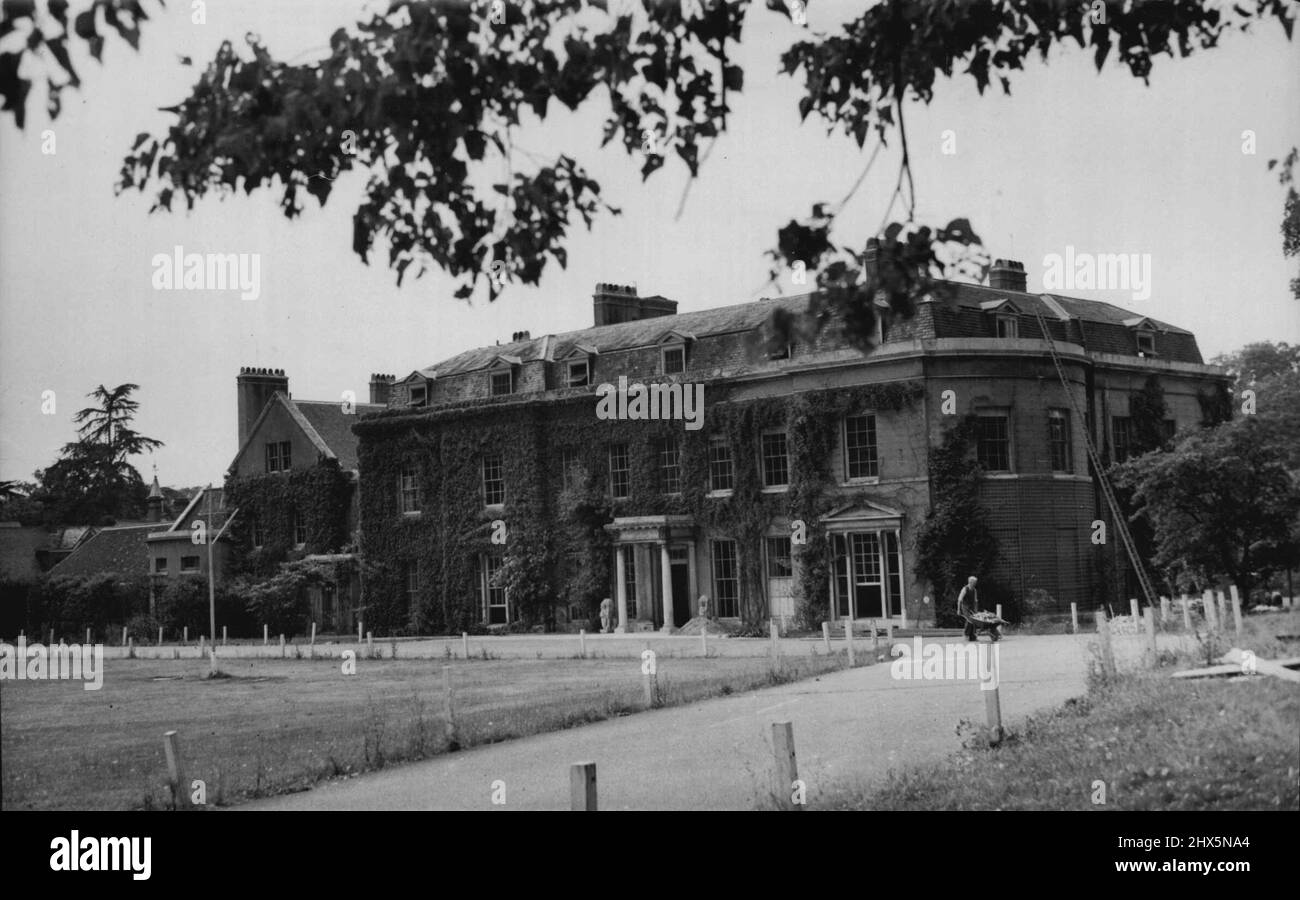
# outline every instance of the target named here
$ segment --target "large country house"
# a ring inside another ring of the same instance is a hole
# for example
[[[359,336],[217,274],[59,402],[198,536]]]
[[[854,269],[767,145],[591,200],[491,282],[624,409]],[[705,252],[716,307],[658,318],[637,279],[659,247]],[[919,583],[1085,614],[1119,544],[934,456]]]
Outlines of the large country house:
[[[881,325],[879,346],[867,356],[851,347],[837,327],[826,328],[815,341],[759,355],[754,352],[774,308],[802,311],[806,296],[781,298],[677,314],[675,302],[611,283],[596,285],[593,327],[469,350],[398,379],[378,376],[373,396],[387,408],[358,422],[361,548],[366,559],[365,600],[380,627],[425,632],[524,622],[556,624],[590,618],[602,597],[612,597],[620,630],[674,629],[696,613],[701,594],[720,618],[813,622],[827,617],[933,621],[936,599],[915,574],[917,530],[936,501],[928,467],[931,453],[958,422],[973,421],[983,473],[981,495],[1000,547],[991,579],[1012,597],[1040,587],[1062,605],[1115,599],[1129,593],[1119,541],[1094,544],[1092,522],[1111,519],[1089,466],[1084,436],[1039,325],[1050,329],[1066,379],[1107,463],[1125,457],[1133,441],[1130,402],[1145,390],[1163,393],[1163,434],[1202,423],[1227,381],[1222,370],[1204,364],[1192,333],[1103,302],[1028,292],[1022,264],[998,259],[986,285],[959,284],[920,303],[914,319]],[[608,384],[637,394],[636,384],[703,385],[703,414],[698,420],[638,418],[633,404],[621,419],[600,414]]]

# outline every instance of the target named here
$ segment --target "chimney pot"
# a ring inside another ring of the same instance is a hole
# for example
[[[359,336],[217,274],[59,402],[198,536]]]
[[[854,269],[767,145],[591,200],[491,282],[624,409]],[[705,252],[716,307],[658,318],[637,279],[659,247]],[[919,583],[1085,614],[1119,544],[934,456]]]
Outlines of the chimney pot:
[[[989,272],[989,286],[994,289],[1021,292],[1027,292],[1027,278],[1022,261],[998,258],[994,263]]]

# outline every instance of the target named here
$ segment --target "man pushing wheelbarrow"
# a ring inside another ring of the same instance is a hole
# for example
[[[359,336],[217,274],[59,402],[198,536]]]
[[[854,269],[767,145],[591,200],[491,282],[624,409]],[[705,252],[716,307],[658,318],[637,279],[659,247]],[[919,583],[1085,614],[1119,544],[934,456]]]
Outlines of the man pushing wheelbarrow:
[[[977,577],[970,576],[966,585],[962,588],[957,601],[958,612],[965,622],[964,634],[968,641],[976,641],[979,633],[988,633],[993,641],[1000,640],[999,626],[1009,624],[994,613],[979,610],[977,590]]]

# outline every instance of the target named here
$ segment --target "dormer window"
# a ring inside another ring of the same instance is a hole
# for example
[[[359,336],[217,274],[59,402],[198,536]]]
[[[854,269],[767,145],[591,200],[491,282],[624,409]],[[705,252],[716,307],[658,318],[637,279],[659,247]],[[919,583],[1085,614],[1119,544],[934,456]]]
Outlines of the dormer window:
[[[666,345],[662,349],[662,372],[666,375],[678,374],[684,372],[686,368],[686,349],[684,344]]]
[[[787,360],[793,358],[795,351],[794,343],[787,343],[769,352],[768,358],[771,360]]]
[[[981,310],[993,317],[993,331],[998,339],[1015,339],[1019,337],[1018,320],[1021,311],[1015,303],[1006,298],[1001,298],[980,303]]]
[[[491,375],[491,396],[497,396],[508,395],[514,393],[514,379],[513,370],[507,369],[503,371],[493,372]]]
[[[589,386],[591,382],[591,368],[589,358],[571,360],[567,365],[567,386],[572,388]]]
[[[1147,317],[1139,316],[1124,320],[1123,324],[1132,330],[1134,334],[1138,356],[1156,356],[1156,332],[1159,328]]]
[[[428,397],[428,389],[426,385],[412,385],[409,390],[409,398],[408,405],[412,407],[422,407],[427,405]]]

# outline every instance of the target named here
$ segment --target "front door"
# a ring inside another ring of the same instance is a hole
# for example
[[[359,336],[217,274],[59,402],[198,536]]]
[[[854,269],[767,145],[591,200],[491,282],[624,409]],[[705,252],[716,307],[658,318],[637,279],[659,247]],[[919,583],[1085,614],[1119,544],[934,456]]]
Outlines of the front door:
[[[856,618],[878,619],[884,617],[883,590],[879,536],[875,533],[854,533],[849,536],[852,555],[855,613]]]
[[[833,610],[838,617],[851,616],[856,619],[876,619],[901,616],[903,611],[903,578],[898,534],[893,531],[853,532],[831,534],[831,540],[834,564],[832,584],[833,592]]]

